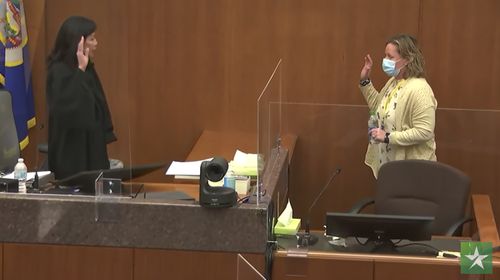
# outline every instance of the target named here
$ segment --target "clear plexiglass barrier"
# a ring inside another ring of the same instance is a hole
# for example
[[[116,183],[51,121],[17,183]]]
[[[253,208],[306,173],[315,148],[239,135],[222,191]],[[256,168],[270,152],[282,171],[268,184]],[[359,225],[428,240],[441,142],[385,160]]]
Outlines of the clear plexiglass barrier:
[[[372,197],[375,193],[375,178],[371,169],[364,164],[366,151],[369,144],[368,133],[369,108],[365,105],[329,104],[284,101],[279,103],[280,135],[297,135],[297,141],[289,169],[289,188],[288,196],[292,202],[294,218],[300,218],[303,231],[308,220],[311,230],[323,230],[326,212],[348,212],[356,202],[365,197]],[[500,135],[494,128],[500,126],[500,110],[477,110],[446,108],[437,108],[436,115],[435,137],[437,159],[463,171],[470,176],[473,183],[473,193],[490,192],[500,179],[500,175],[497,171],[500,157]],[[471,130],[479,125],[493,129],[475,129]],[[386,144],[378,144],[380,149],[387,149]]]
[[[288,170],[287,195],[293,206],[293,217],[301,219],[301,232],[308,223],[311,230],[322,230],[325,223],[325,213],[330,212],[347,212],[356,202],[365,197],[374,197],[376,181],[373,170],[365,164],[365,155],[369,144],[368,131],[369,110],[362,97],[356,84],[349,89],[350,93],[360,96],[357,104],[307,102],[302,94],[299,101],[292,100],[289,93],[284,90],[286,84],[290,82],[283,73],[284,62],[279,60],[272,71],[257,103],[258,121],[258,138],[259,170],[258,184],[260,193],[266,192],[265,175],[279,163],[279,150],[288,148],[285,139],[292,134],[296,140],[293,151],[287,155],[290,161]],[[492,110],[449,108],[443,106],[437,108],[435,129],[436,153],[438,161],[448,164],[465,172],[473,182],[473,193],[491,193],[493,188],[500,179],[500,175],[496,170],[500,161],[500,135],[495,128],[500,126],[500,110]],[[391,149],[385,143],[377,144],[379,149]]]
[[[109,167],[104,163],[97,166],[96,162],[101,163],[101,156],[104,152],[104,145],[99,145],[103,133],[81,129],[73,133],[78,136],[65,143],[63,139],[56,139],[56,144],[65,145],[75,150],[64,149],[59,152],[68,156],[64,161],[74,163],[68,159],[82,159],[66,169],[66,174],[51,174],[47,176],[40,176],[38,186],[33,187],[30,192],[62,195],[95,196],[96,203],[106,200],[115,201],[119,197],[127,199],[134,195],[137,188],[121,187],[121,182],[115,179],[122,178],[126,181],[131,182],[135,181],[132,167],[137,165],[137,155],[133,155],[132,128],[139,113],[135,101],[138,97],[130,88],[128,76],[128,60],[120,60],[117,65],[114,55],[96,54],[94,66],[97,72],[104,91],[103,103],[108,107],[116,140],[106,144]],[[36,94],[39,107],[45,109],[36,113],[36,125],[32,130],[36,130],[35,136],[30,141],[29,145],[33,145],[35,159],[26,158],[29,171],[44,171],[52,169],[49,163],[49,129],[58,129],[55,124],[49,122],[51,113],[53,119],[64,118],[57,110],[51,112],[50,108],[60,106],[62,104],[50,104],[43,94]],[[75,128],[80,124],[76,120],[85,118],[72,111],[65,112],[67,120],[75,119]],[[100,175],[100,169],[122,170],[122,171]],[[66,135],[63,130],[54,132],[58,135]],[[72,172],[77,169],[84,170],[93,169],[92,171]],[[93,115],[89,109],[87,118],[92,119]],[[110,141],[112,134],[107,134],[105,138]],[[108,65],[115,65],[110,73]],[[100,117],[99,121],[104,121],[103,113]],[[113,45],[119,43],[109,41]],[[98,184],[100,189],[95,189]],[[93,162],[92,166],[87,162]]]
[[[258,165],[257,188],[256,192],[257,196],[257,204],[259,204],[261,196],[265,188],[264,183],[264,175],[266,171],[272,170],[279,160],[279,155],[278,151],[281,147],[281,138],[282,134],[281,127],[282,80],[282,60],[280,59],[272,70],[267,82],[257,100],[257,141]]]

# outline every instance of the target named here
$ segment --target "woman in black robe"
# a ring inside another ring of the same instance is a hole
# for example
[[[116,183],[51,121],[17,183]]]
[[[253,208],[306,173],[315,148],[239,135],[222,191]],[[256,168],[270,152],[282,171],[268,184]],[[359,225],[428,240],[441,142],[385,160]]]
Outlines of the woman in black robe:
[[[48,141],[48,158],[50,170],[55,173],[56,179],[64,178],[82,171],[105,169],[110,169],[107,151],[107,144],[116,140],[113,130],[111,117],[103,89],[92,61],[93,53],[98,45],[95,37],[96,25],[94,21],[80,16],[72,16],[63,23],[57,35],[55,45],[48,58],[48,71],[46,87],[49,116]]]

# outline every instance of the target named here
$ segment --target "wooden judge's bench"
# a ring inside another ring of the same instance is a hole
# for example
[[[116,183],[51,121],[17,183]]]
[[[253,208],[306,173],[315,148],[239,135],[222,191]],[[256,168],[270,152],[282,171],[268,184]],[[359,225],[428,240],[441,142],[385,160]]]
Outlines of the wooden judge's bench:
[[[288,151],[282,148],[275,156],[277,165],[272,174],[264,174],[263,179],[266,191],[259,203],[244,203],[234,207],[221,209],[207,209],[198,204],[198,185],[191,182],[159,183],[144,183],[142,189],[145,193],[158,192],[183,192],[195,200],[169,200],[144,198],[141,193],[134,198],[129,196],[104,198],[87,195],[67,195],[0,193],[0,252],[0,280],[17,279],[209,279],[252,279],[256,275],[264,272],[264,256],[266,252],[272,213],[268,213],[278,197],[286,195],[288,170]],[[205,131],[200,137],[186,160],[208,158],[217,154],[231,159],[237,149],[256,153],[256,134]]]

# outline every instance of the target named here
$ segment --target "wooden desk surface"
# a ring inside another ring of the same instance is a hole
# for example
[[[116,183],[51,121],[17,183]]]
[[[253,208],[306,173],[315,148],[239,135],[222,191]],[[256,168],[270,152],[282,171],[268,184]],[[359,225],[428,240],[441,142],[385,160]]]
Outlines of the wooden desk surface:
[[[196,142],[191,151],[187,156],[186,161],[195,161],[213,157],[214,156],[221,156],[230,161],[234,156],[236,149],[246,153],[257,153],[257,146],[258,138],[256,133],[251,133],[232,131],[218,131],[204,130]],[[294,135],[285,135],[282,139],[282,146],[289,150],[289,158],[290,160],[298,137]]]
[[[257,137],[255,133],[249,133],[229,131],[215,131],[205,130],[198,139],[185,161],[195,161],[213,157],[214,156],[221,156],[229,160],[233,158],[234,154],[237,149],[247,153],[256,153],[257,149]]]
[[[424,256],[420,256],[388,254],[380,254],[358,253],[334,252],[308,251],[304,257],[315,259],[325,259],[338,260],[361,261],[368,261],[403,263],[435,264],[459,265],[459,259],[443,258],[430,257]],[[289,252],[282,250],[280,250],[275,253],[275,257],[284,257],[289,256],[300,257],[300,254],[294,255]]]
[[[181,183],[138,183],[134,182],[133,187],[136,192],[137,190],[137,186],[143,185],[144,191],[149,192],[173,191],[179,191],[183,192],[192,197],[197,201],[199,201],[199,184]]]
[[[363,280],[368,279],[384,280],[391,279],[456,279],[460,269],[460,259],[439,258],[418,254],[409,254],[406,249],[413,249],[409,246],[401,249],[406,251],[399,254],[391,254],[347,251],[340,247],[329,245],[324,237],[320,235],[318,243],[309,249],[297,249],[287,243],[280,245],[284,248],[274,252],[273,279],[292,279],[291,276],[306,280],[311,279],[328,279],[333,275],[339,279]],[[418,246],[409,252],[418,252]],[[280,238],[277,243],[280,244]]]
[[[273,279],[326,279],[330,279],[334,274],[336,279],[364,280],[368,279],[381,280],[403,279],[407,280],[434,279],[496,279],[500,270],[500,262],[493,259],[493,278],[468,278],[460,274],[460,258],[442,258],[410,253],[413,251],[406,251],[399,254],[359,252],[353,252],[343,251],[333,247],[327,248],[320,244],[323,237],[319,235],[320,241],[310,249],[298,249],[288,244],[282,244],[274,254]],[[454,240],[449,240],[442,244],[437,238],[437,242],[446,249]],[[418,253],[418,246],[412,250]]]

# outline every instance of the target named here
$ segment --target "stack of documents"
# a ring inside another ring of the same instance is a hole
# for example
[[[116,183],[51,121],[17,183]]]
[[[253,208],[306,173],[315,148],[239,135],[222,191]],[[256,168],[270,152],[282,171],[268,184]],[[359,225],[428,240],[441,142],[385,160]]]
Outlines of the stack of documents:
[[[166,172],[166,175],[173,175],[178,179],[199,179],[201,162],[205,161],[209,161],[213,158],[209,158],[207,159],[196,161],[189,161],[183,162],[173,161],[172,163]]]
[[[232,161],[229,162],[229,169],[234,175],[247,176],[256,177],[258,174],[258,155],[256,154],[245,153],[241,151],[237,150]]]
[[[235,153],[234,158],[229,163],[229,167],[227,172],[235,176],[243,176],[256,177],[258,174],[258,155],[256,154],[245,153],[241,151],[237,150]],[[205,161],[209,161],[213,158],[207,158],[207,159],[196,161],[187,161],[183,162],[177,161],[173,161],[169,168],[168,168],[165,175],[174,175],[176,179],[199,179],[201,162]]]

